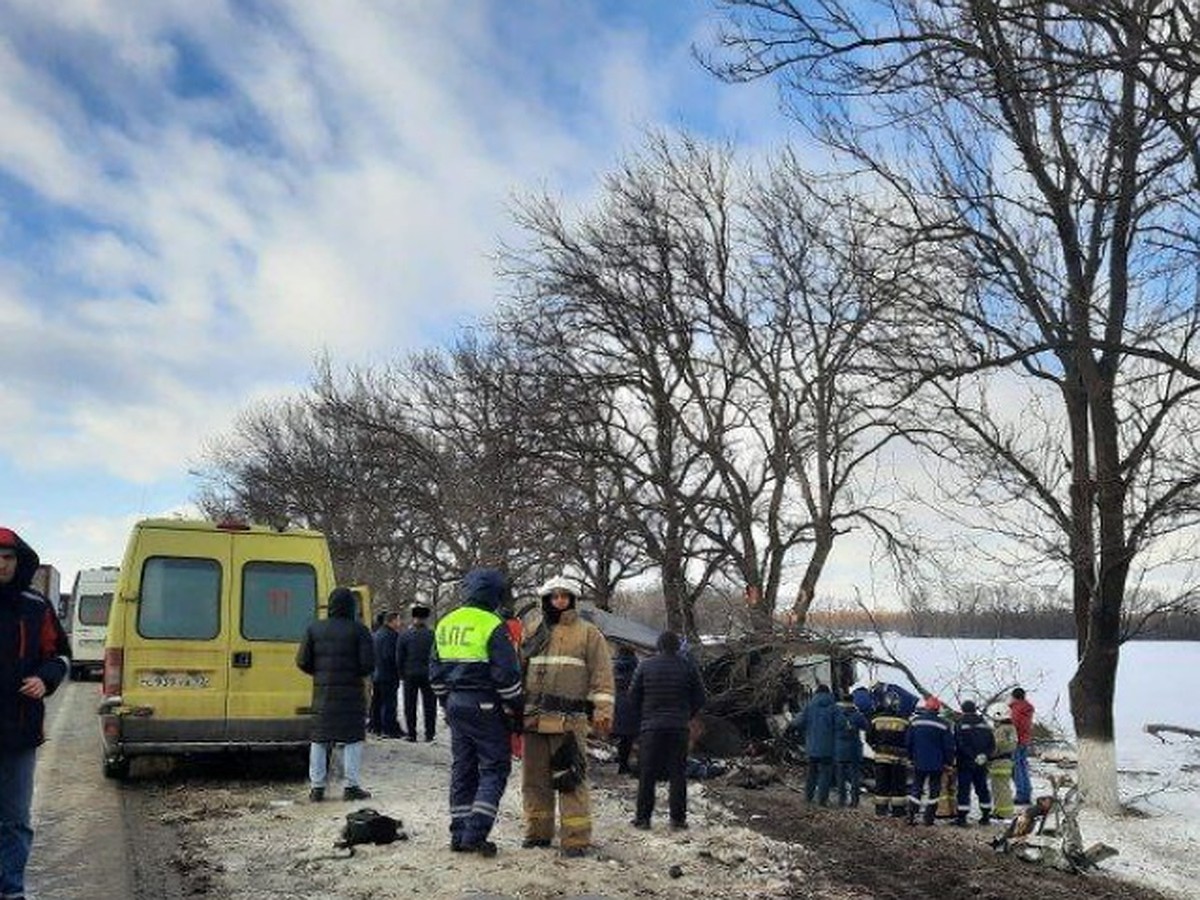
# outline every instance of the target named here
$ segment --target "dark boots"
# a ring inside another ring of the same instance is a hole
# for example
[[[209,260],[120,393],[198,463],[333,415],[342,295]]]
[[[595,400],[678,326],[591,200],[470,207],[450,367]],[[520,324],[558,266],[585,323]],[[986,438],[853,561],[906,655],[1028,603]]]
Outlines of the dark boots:
[[[985,826],[991,823],[992,814],[990,809],[983,809],[981,812],[980,824]]]
[[[958,811],[954,819],[951,824],[957,827],[967,827],[968,824],[967,819],[967,813],[964,811]]]
[[[923,824],[926,826],[934,826],[937,809],[936,804],[931,803],[926,806],[923,812]]]
[[[889,811],[887,803],[876,803],[874,808],[876,816],[887,816]]]

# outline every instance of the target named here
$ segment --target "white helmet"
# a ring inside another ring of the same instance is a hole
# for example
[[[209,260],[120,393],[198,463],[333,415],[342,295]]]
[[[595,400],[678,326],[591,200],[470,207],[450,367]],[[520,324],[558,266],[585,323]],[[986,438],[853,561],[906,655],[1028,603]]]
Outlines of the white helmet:
[[[987,708],[987,713],[988,718],[997,723],[1010,720],[1011,716],[1009,709],[1004,704],[994,703]]]
[[[554,575],[539,588],[537,593],[540,598],[545,599],[557,592],[566,592],[576,599],[581,595],[576,581],[564,575]]]

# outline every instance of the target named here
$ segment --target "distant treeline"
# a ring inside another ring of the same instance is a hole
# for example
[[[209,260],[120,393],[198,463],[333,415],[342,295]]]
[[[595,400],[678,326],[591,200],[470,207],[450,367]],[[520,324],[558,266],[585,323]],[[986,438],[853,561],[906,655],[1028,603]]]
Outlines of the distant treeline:
[[[1009,639],[1074,639],[1076,634],[1074,621],[1069,608],[1028,609],[1014,608],[974,612],[927,610],[917,611],[869,612],[859,609],[813,610],[808,617],[809,626],[819,630],[863,632],[875,629],[910,636],[945,638]],[[1141,618],[1128,617],[1125,623],[1125,633],[1129,640],[1200,640],[1200,617],[1193,612],[1166,612]]]

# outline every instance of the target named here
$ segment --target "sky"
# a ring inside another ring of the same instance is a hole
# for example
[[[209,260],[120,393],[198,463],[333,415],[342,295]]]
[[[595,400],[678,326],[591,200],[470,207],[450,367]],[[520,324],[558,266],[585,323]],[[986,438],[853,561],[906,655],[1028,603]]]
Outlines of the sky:
[[[54,0],[0,0],[0,423],[0,525],[16,528],[62,574],[65,591],[79,568],[119,563],[131,523],[142,517],[190,513],[206,443],[227,432],[240,411],[305,388],[317,356],[328,353],[337,368],[380,364],[441,343],[488,315],[502,294],[491,259],[511,230],[512,198],[543,189],[568,200],[587,198],[604,172],[639,147],[648,129],[677,128],[751,149],[778,145],[796,129],[780,112],[772,84],[721,85],[691,56],[721,15],[710,0],[337,0]]]

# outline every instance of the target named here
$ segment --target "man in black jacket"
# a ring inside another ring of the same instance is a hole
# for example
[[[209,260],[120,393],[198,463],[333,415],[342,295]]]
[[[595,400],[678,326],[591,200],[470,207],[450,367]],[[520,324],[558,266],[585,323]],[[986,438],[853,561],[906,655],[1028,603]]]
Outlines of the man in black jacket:
[[[403,737],[397,714],[397,695],[400,679],[396,664],[396,650],[400,625],[398,612],[386,612],[383,617],[382,624],[373,634],[375,666],[372,678],[371,720],[372,730],[383,737],[392,738]]]
[[[0,527],[0,715],[0,895],[8,899],[24,897],[24,874],[33,839],[31,812],[37,749],[44,740],[44,698],[53,693],[69,672],[69,643],[48,600],[30,587],[40,557],[12,530]]]
[[[429,678],[429,663],[434,641],[434,633],[427,625],[431,609],[421,604],[414,604],[411,610],[412,622],[411,627],[400,635],[397,641],[395,659],[399,677],[403,680],[404,710],[408,741],[416,742],[418,696],[420,698],[423,711],[425,741],[433,741],[436,730],[436,700]]]
[[[344,744],[343,758],[345,777],[344,800],[368,799],[371,794],[360,786],[359,778],[366,727],[366,695],[364,679],[374,671],[374,655],[371,634],[365,626],[354,620],[355,597],[347,587],[333,589],[329,597],[328,618],[310,623],[298,648],[296,665],[314,678],[313,705],[315,715],[310,748],[310,800],[321,802],[325,795],[329,751],[334,743]]]
[[[690,721],[702,708],[706,699],[703,685],[695,665],[679,653],[681,642],[677,634],[667,630],[658,638],[656,655],[642,662],[635,672],[630,690],[632,707],[640,717],[639,744],[639,776],[634,827],[648,830],[655,803],[655,787],[658,774],[665,773],[669,783],[669,806],[670,824],[673,829],[687,828],[686,769]]]

